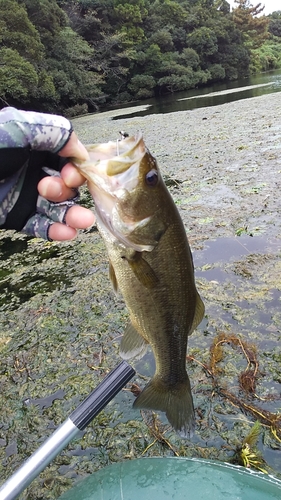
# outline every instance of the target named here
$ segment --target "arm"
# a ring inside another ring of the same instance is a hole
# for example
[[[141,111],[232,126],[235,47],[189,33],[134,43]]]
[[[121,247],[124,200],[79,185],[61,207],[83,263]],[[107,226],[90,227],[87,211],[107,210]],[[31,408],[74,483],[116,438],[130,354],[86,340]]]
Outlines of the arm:
[[[7,107],[0,110],[0,148],[27,148],[38,150],[50,151],[56,153],[60,151],[68,141],[73,130],[70,122],[65,117],[50,114],[18,110],[12,107]]]
[[[60,116],[19,110],[8,107],[0,111],[0,228],[22,230],[28,234],[49,239],[72,239],[76,234],[75,228],[84,228],[93,223],[94,219],[93,213],[81,207],[75,206],[71,199],[77,195],[77,191],[72,189],[79,186],[85,181],[82,177],[76,174],[75,168],[61,157],[74,156],[85,160],[88,154],[85,148],[78,140],[69,121],[65,118]],[[61,171],[62,175],[56,174],[53,170]],[[37,184],[41,196],[38,198]],[[73,218],[78,212],[80,216]],[[51,174],[48,181],[46,176]]]

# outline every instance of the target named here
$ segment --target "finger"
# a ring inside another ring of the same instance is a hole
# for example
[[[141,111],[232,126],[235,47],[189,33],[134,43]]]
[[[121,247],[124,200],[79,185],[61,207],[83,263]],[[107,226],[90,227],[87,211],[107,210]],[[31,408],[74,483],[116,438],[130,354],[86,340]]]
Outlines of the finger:
[[[38,183],[37,188],[40,195],[50,201],[57,203],[66,200],[74,198],[78,193],[64,184],[66,183],[60,177],[50,176],[46,176]]]
[[[77,235],[77,230],[72,227],[67,226],[64,224],[57,222],[56,222],[49,226],[48,234],[48,238],[55,241],[63,241],[70,240],[74,239]]]
[[[83,145],[78,139],[74,131],[72,133],[69,140],[65,146],[61,150],[58,154],[63,157],[71,157],[79,159],[83,161],[87,160],[89,159],[89,155],[86,149]]]
[[[93,213],[89,210],[85,208],[78,205],[73,205],[75,206],[70,207],[67,212],[65,216],[65,221],[67,225],[77,229],[85,229],[90,227],[94,224],[95,220],[95,217]]]
[[[37,213],[31,217],[23,228],[22,232],[28,235],[33,237],[42,238],[46,240],[55,240],[59,241],[70,240],[76,237],[77,233],[76,229],[65,225],[65,224],[57,222],[53,222],[50,218],[43,214]]]
[[[86,180],[74,165],[70,163],[68,163],[62,168],[61,173],[61,177],[63,180],[66,186],[70,188],[75,188],[79,187],[84,184]]]
[[[83,207],[78,206],[70,207],[65,216],[65,221],[67,225],[60,223],[56,222],[52,224],[49,228],[48,235],[49,239],[58,241],[62,241],[74,239],[77,235],[77,229],[85,229],[93,225],[95,221],[94,214],[89,210]]]

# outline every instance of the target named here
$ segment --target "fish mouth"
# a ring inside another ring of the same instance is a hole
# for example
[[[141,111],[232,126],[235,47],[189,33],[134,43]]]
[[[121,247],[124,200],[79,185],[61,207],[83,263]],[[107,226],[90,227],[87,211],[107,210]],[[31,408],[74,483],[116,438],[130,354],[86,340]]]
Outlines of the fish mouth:
[[[110,177],[125,173],[129,169],[136,163],[140,162],[147,151],[143,139],[142,134],[139,133],[137,136],[133,136],[123,139],[86,147],[90,157],[90,162],[84,162],[85,169],[87,167],[87,163],[97,162],[99,171]]]
[[[138,181],[139,165],[147,151],[141,133],[134,137],[134,136],[123,139],[95,145],[86,146],[90,159],[84,162],[74,161],[76,165],[82,172],[92,186],[96,186],[97,189],[105,193],[109,194],[117,199],[122,194],[122,190],[130,191],[136,187]],[[96,203],[97,194],[94,189],[92,195]]]
[[[141,220],[134,220],[132,217],[120,215],[119,202],[125,199],[127,195],[137,187],[139,180],[139,174],[140,164],[147,151],[141,134],[123,139],[86,147],[90,157],[90,160],[77,165],[88,181],[88,187],[95,203],[97,221],[100,226],[106,228],[113,238],[117,240],[126,247],[130,247],[137,251],[152,251],[155,245],[136,243],[130,239],[130,235],[137,230],[149,223],[151,216]]]

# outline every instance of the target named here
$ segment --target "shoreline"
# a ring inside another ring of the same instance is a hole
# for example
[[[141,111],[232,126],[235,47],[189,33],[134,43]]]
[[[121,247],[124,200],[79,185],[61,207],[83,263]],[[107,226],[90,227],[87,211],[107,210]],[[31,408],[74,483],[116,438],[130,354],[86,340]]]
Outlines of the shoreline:
[[[274,214],[278,201],[278,192],[281,188],[281,119],[281,92],[276,93],[194,110],[113,120],[118,115],[116,111],[110,111],[86,118],[87,130],[83,127],[83,118],[73,124],[77,133],[83,143],[105,142],[119,138],[119,129],[131,133],[142,132],[146,144],[157,161],[163,176],[177,181],[184,190],[180,193],[175,188],[172,191],[188,231],[195,221],[212,217],[213,227],[209,225],[206,239],[234,235],[243,225],[254,231],[255,227],[264,226],[264,220]],[[278,227],[270,232],[280,234],[279,221],[275,221]]]
[[[193,252],[197,287],[206,307],[205,318],[188,340],[187,370],[190,378],[196,417],[196,432],[191,440],[183,440],[167,426],[163,414],[140,413],[132,408],[134,397],[129,387],[120,393],[86,429],[81,437],[70,444],[31,484],[22,497],[55,499],[77,481],[110,463],[142,457],[179,455],[228,462],[234,460],[235,454],[263,411],[274,416],[279,442],[271,432],[270,425],[262,425],[257,447],[268,465],[270,473],[281,477],[280,423],[281,343],[281,262],[280,199],[281,175],[281,92],[213,107],[138,118],[112,120],[112,114],[94,115],[72,120],[81,141],[91,143],[118,139],[120,129],[130,132],[142,130],[147,146],[156,158],[184,222]],[[0,279],[1,369],[0,378],[2,394],[0,436],[0,476],[7,479],[30,454],[38,447],[120,360],[119,345],[128,316],[121,297],[114,294],[108,276],[108,260],[104,245],[97,230],[81,231],[76,240],[60,243],[31,239],[11,231],[0,231]],[[242,348],[226,340],[230,338],[243,340],[254,355],[257,372],[255,394],[244,393],[238,378],[250,365]],[[154,370],[153,356],[149,352],[143,359],[131,362],[137,372],[134,382],[142,388]],[[223,358],[218,364],[217,386],[204,367],[209,366],[212,346],[223,333],[226,339],[222,349]],[[91,196],[83,188],[80,203],[92,206]],[[165,440],[156,440],[153,423],[164,432]],[[234,393],[236,404],[223,395],[221,388]],[[258,409],[256,413],[246,410],[254,407]],[[245,401],[244,408],[237,403]]]

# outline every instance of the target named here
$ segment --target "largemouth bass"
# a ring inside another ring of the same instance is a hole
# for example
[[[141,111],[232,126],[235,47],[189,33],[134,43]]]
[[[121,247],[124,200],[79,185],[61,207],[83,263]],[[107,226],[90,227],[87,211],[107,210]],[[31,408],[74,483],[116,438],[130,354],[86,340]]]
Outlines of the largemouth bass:
[[[147,149],[141,135],[137,137],[129,137],[119,141],[87,147],[91,160],[76,165],[87,179],[89,190],[94,200],[99,231],[105,242],[109,257],[110,276],[114,289],[121,291],[130,315],[130,323],[127,327],[121,342],[120,353],[124,359],[143,355],[148,343],[151,347],[156,361],[156,370],[153,377],[135,401],[134,407],[164,411],[171,425],[184,437],[188,437],[194,428],[194,412],[190,384],[186,369],[186,354],[188,337],[201,321],[204,314],[204,306],[195,286],[193,261],[184,226],[175,204],[162,179],[156,160]]]

